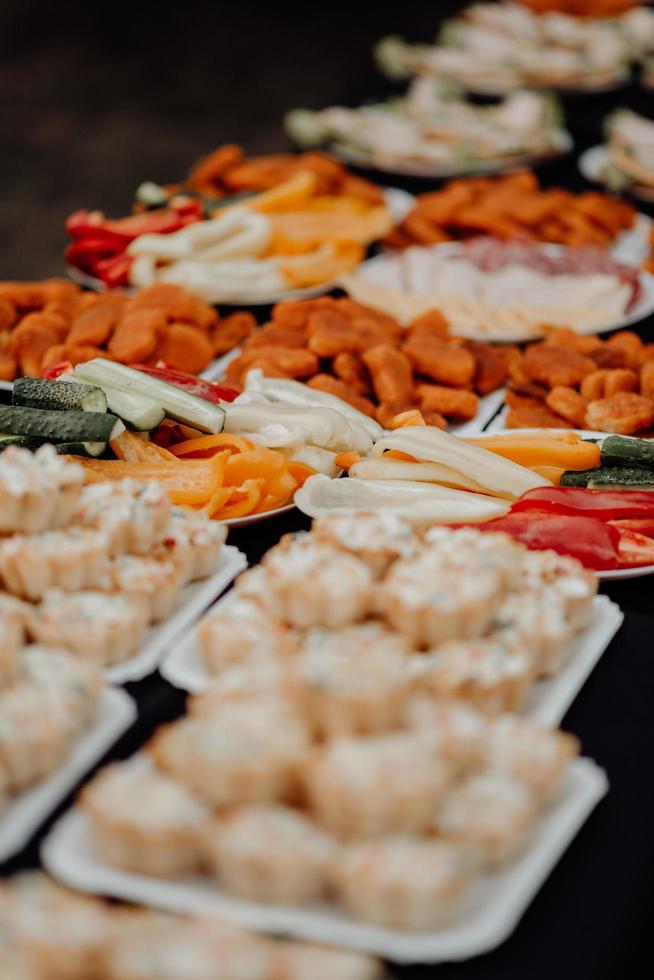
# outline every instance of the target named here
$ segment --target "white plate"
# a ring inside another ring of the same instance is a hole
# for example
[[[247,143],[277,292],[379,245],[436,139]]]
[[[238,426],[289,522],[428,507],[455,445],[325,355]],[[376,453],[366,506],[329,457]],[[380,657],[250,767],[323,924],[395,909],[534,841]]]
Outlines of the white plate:
[[[606,184],[604,176],[605,169],[609,163],[609,155],[604,145],[596,145],[583,152],[578,159],[578,167],[583,177],[592,182]],[[624,187],[627,193],[648,203],[654,203],[654,188],[631,182]]]
[[[527,153],[489,160],[478,160],[467,166],[459,164],[430,165],[424,162],[381,161],[372,153],[351,148],[336,142],[330,142],[327,147],[329,153],[343,162],[386,174],[432,179],[445,179],[483,174],[497,174],[544,164],[570,152],[574,146],[573,138],[567,130],[561,129],[555,132],[550,150],[532,154]]]
[[[581,758],[570,765],[561,794],[541,818],[528,849],[516,860],[498,872],[484,876],[473,891],[469,905],[448,928],[415,934],[356,922],[328,905],[304,908],[278,907],[240,900],[223,892],[208,879],[196,878],[162,881],[119,870],[102,863],[91,848],[86,817],[78,808],[73,808],[57,823],[42,846],[41,857],[48,872],[76,890],[105,895],[181,913],[216,914],[248,928],[374,953],[393,961],[411,963],[466,959],[496,947],[512,933],[531,901],[601,798],[607,793],[608,783],[605,773],[590,760]],[[136,756],[134,765],[148,765],[148,761]]]
[[[229,306],[268,306],[284,300],[309,298],[321,295],[337,287],[338,279],[301,289],[291,289],[265,296],[252,297],[246,293],[239,295],[235,294],[229,299],[214,305]],[[401,222],[415,205],[415,197],[408,192],[398,188],[383,188],[382,193],[394,224]],[[67,263],[66,272],[73,281],[84,287],[97,292],[104,292],[108,289],[101,280]],[[136,291],[133,287],[127,287],[126,292],[131,293]],[[203,373],[204,377],[210,377]]]
[[[102,690],[96,723],[77,739],[67,759],[61,767],[50,776],[19,796],[12,798],[0,815],[0,862],[5,860],[23,848],[50,814],[105,753],[132,724],[137,716],[135,704],[125,692],[114,688],[107,687]]]
[[[591,430],[567,430],[557,429],[553,430],[529,428],[521,429],[506,429],[507,406],[505,406],[491,421],[483,432],[475,434],[475,438],[483,439],[484,437],[505,432],[510,433],[534,434],[541,431],[566,432],[574,432],[584,438],[599,440],[613,434],[609,433]],[[630,568],[610,570],[600,570],[595,573],[600,580],[618,580],[636,578],[646,576],[654,573],[654,564]],[[632,438],[627,435],[622,438]]]
[[[618,330],[639,322],[654,313],[654,275],[640,269],[639,275],[641,290],[641,295],[637,303],[617,321],[605,324],[583,333],[588,335]],[[463,334],[457,332],[456,323],[451,323],[450,328],[454,336],[463,336],[467,339],[493,343],[517,343],[541,339],[546,333],[502,332],[498,337],[489,332],[483,333],[467,331]],[[398,257],[398,253],[388,252],[364,261],[355,271],[357,276],[376,285],[380,285],[380,270],[383,274],[385,264],[392,262]],[[448,242],[429,246],[422,246],[430,251],[447,256],[455,256],[461,248],[462,242]],[[542,250],[554,254],[562,252],[562,246],[543,244]],[[419,294],[403,293],[408,296]]]
[[[248,515],[242,517],[229,519],[222,521],[224,525],[237,528],[260,522],[279,515],[289,512],[295,508],[295,503],[290,503],[281,507],[275,509]]]
[[[522,712],[531,719],[546,725],[558,725],[583,685],[622,624],[624,617],[618,606],[605,596],[596,596],[593,600],[592,614],[587,629],[573,638],[570,657],[562,669],[553,678],[537,682],[532,689]],[[204,665],[197,642],[196,631],[192,630],[170,652],[160,668],[160,674],[174,686],[193,694],[203,691],[213,678]],[[216,612],[233,602],[234,593],[230,591],[214,608]]]
[[[108,683],[121,684],[142,679],[152,673],[156,668],[164,653],[173,646],[179,635],[190,627],[198,616],[222,593],[237,575],[247,567],[247,557],[235,547],[224,546],[216,570],[209,578],[188,584],[182,591],[176,610],[167,620],[152,627],[147,631],[144,644],[138,653],[125,662],[106,668],[104,675]]]

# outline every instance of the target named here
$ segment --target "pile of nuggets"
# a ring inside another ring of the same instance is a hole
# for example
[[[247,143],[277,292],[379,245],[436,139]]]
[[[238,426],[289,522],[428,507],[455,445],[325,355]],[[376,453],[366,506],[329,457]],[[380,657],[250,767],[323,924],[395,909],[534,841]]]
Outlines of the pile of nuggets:
[[[418,407],[427,424],[444,428],[449,421],[465,421],[476,417],[479,397],[494,391],[505,382],[511,350],[450,336],[445,319],[435,310],[417,318],[405,328],[391,317],[347,298],[324,297],[311,300],[281,302],[273,308],[271,320],[249,338],[240,355],[226,368],[229,383],[239,386],[250,369],[261,369],[266,376],[292,378],[304,381],[312,388],[334,394],[387,427],[397,415]]]
[[[509,407],[506,424],[508,428],[537,427],[578,427],[629,435],[648,432],[654,427],[654,343],[645,344],[637,334],[631,331],[619,331],[603,341],[596,336],[581,336],[566,328],[552,332],[543,342],[530,345],[521,353],[514,350],[511,356],[506,402]]]
[[[124,363],[155,363],[160,360],[181,370],[198,374],[217,355],[229,350],[254,328],[254,318],[239,314],[221,321],[216,310],[181,287],[167,284],[150,287],[131,296],[122,291],[100,294],[84,291],[68,280],[55,278],[37,282],[0,282],[0,379],[10,381],[19,376],[38,377],[45,369],[62,361],[70,361],[73,365],[100,356]]]
[[[636,212],[631,205],[614,197],[593,190],[577,194],[561,188],[541,189],[536,176],[529,170],[501,177],[457,179],[449,182],[442,189],[417,196],[417,205],[385,241],[394,248],[403,248],[413,245],[428,245],[480,235],[488,235],[505,240],[511,239],[555,243],[570,246],[607,246],[634,223]]]

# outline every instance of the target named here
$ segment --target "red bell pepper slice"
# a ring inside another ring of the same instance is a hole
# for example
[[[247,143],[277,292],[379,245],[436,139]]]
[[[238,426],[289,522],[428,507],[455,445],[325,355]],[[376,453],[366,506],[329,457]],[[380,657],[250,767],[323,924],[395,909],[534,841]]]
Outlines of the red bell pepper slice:
[[[625,518],[654,518],[654,492],[645,490],[632,490],[606,491],[567,487],[541,487],[527,492],[512,505],[512,512],[536,510],[554,514],[563,514],[585,516],[606,520]]]
[[[503,532],[507,533],[533,550],[553,550],[560,554],[576,558],[586,567],[597,570],[617,568],[620,564],[619,545],[621,535],[618,529],[594,517],[551,514],[534,510],[513,513],[475,527],[482,531]]]
[[[654,538],[654,518],[637,518],[633,519],[626,519],[610,520],[608,523],[616,527],[621,531],[632,531],[650,538]]]
[[[56,380],[60,378],[64,375],[74,375],[74,369],[72,364],[69,360],[64,360],[51,365],[43,370],[41,374],[41,377],[48,380]]]
[[[133,261],[133,257],[124,252],[113,256],[97,260],[91,267],[91,271],[109,288],[117,288],[125,286],[129,284],[129,270]]]
[[[222,401],[232,402],[239,393],[235,390],[209,381],[169,366],[162,361],[155,366],[136,364],[130,366],[135,369],[181,388],[190,393],[216,404]]]

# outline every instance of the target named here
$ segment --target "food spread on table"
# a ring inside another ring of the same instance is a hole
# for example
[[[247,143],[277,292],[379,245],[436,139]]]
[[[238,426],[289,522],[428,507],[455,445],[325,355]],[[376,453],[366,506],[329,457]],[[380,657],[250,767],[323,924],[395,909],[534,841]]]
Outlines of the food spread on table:
[[[622,9],[603,9],[602,3],[568,11],[539,4],[537,9],[514,2],[482,2],[466,7],[459,16],[444,23],[434,45],[410,45],[399,36],[391,36],[378,43],[375,53],[380,66],[390,77],[400,78],[413,75],[455,79],[471,91],[486,94],[502,93],[527,86],[578,90],[584,92],[601,91],[627,82],[631,65],[643,60],[654,48],[654,12],[640,5]]]
[[[298,145],[329,150],[249,156],[238,144],[221,144],[171,183],[143,180],[127,217],[77,210],[66,222],[68,278],[0,284],[0,858],[12,857],[81,779],[74,805],[55,827],[42,852],[48,871],[76,889],[169,910],[169,914],[115,905],[66,890],[38,873],[0,883],[0,976],[18,980],[163,980],[210,980],[218,962],[225,980],[380,980],[380,955],[411,961],[469,956],[502,942],[603,793],[607,780],[558,723],[621,622],[621,612],[597,591],[601,580],[654,573],[654,346],[641,322],[654,310],[654,225],[615,194],[553,186],[524,168],[565,150],[558,99],[617,87],[654,57],[654,12],[630,0],[525,0],[469,5],[429,47],[386,38],[376,52],[387,73],[411,79],[402,95],[365,105],[289,112],[285,125]],[[608,115],[603,182],[614,192],[654,193],[654,123],[626,107]],[[148,742],[84,780],[130,725],[131,700],[115,687],[154,642],[161,672],[190,693],[184,709],[163,707],[162,682],[149,678]],[[413,177],[496,172],[498,176],[459,176],[393,207],[393,194],[348,169],[342,162]],[[166,669],[184,656],[196,681],[179,684]],[[262,560],[233,580],[247,557],[225,544],[228,537]],[[258,528],[241,528],[262,520],[277,543],[266,550]],[[543,721],[544,689],[556,704]]]
[[[394,223],[380,188],[349,174],[341,165],[320,154],[308,154],[301,158],[279,156],[246,159],[238,146],[223,146],[194,167],[183,185],[172,194],[156,185],[147,184],[139,190],[146,201],[156,200],[152,208],[117,220],[107,219],[100,211],[78,211],[70,216],[65,227],[72,240],[65,253],[68,264],[97,280],[106,287],[149,287],[159,283],[182,285],[209,303],[269,302],[297,289],[326,286],[363,259],[367,245],[388,233]]]
[[[565,150],[570,136],[561,129],[559,106],[547,93],[524,91],[512,93],[496,105],[476,105],[450,84],[424,77],[414,80],[404,97],[354,108],[335,106],[316,112],[300,109],[293,110],[286,116],[286,127],[291,137],[301,146],[327,145],[332,151],[361,165],[384,171],[426,176],[509,167],[526,159],[543,158]]]

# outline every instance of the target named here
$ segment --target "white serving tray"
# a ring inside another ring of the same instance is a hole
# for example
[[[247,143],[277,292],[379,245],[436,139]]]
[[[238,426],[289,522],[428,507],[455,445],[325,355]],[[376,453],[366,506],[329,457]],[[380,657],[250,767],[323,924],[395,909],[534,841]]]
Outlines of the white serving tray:
[[[531,691],[522,712],[534,721],[547,725],[558,725],[621,625],[624,617],[618,606],[605,596],[596,596],[593,600],[593,606],[589,625],[585,631],[574,638],[570,657],[560,672],[550,679],[537,682]],[[186,635],[160,666],[160,673],[174,686],[191,693],[198,693],[205,689],[212,679],[201,658],[195,629]],[[233,600],[233,593],[229,593],[215,607],[216,611]]]
[[[80,891],[106,895],[180,913],[215,914],[248,928],[369,952],[396,962],[427,963],[466,959],[496,947],[512,933],[531,901],[596,805],[609,789],[606,774],[589,759],[578,759],[570,765],[561,794],[541,818],[527,852],[497,873],[485,875],[474,889],[470,902],[451,925],[436,931],[415,933],[372,926],[349,919],[331,905],[302,908],[278,907],[240,900],[225,893],[209,880],[200,877],[166,881],[150,878],[111,868],[96,857],[89,842],[87,818],[79,808],[73,808],[56,824],[42,847],[41,856],[46,869],[64,883]],[[149,765],[145,758],[136,756],[133,765]]]
[[[104,676],[108,683],[119,684],[142,679],[154,671],[165,653],[175,642],[179,635],[190,627],[198,616],[222,593],[237,575],[247,567],[247,557],[234,546],[224,546],[216,569],[210,577],[187,585],[182,591],[176,609],[168,619],[148,629],[144,643],[139,652],[128,660],[105,669]]]
[[[608,151],[604,145],[596,145],[589,148],[581,154],[578,160],[578,166],[581,174],[588,181],[605,185],[604,172],[610,161]],[[654,200],[654,189],[635,182],[629,182],[625,188],[625,192],[629,195],[651,204]]]
[[[94,725],[79,736],[63,765],[50,776],[22,794],[11,799],[8,805],[0,814],[0,861],[4,861],[23,848],[49,815],[104,754],[133,723],[137,716],[135,704],[125,692],[115,688],[105,687],[102,692],[97,717]]]

